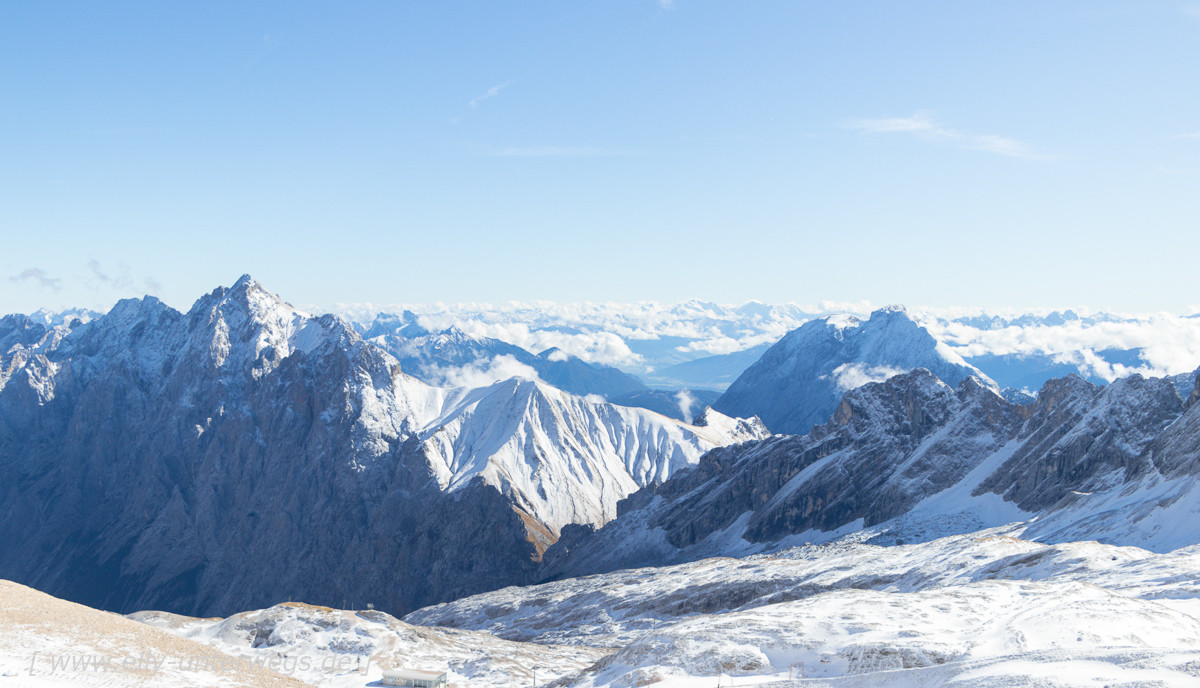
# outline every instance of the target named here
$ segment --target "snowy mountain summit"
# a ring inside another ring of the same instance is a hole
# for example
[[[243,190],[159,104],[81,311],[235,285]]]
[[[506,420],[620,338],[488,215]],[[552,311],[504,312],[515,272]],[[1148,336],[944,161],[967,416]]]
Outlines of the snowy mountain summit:
[[[832,315],[812,320],[790,332],[768,350],[733,383],[713,407],[732,416],[761,418],[770,430],[779,433],[802,434],[828,419],[844,393],[870,382],[877,382],[916,368],[927,369],[947,384],[954,385],[973,375],[988,386],[994,386],[990,379],[914,321],[903,307],[893,306],[875,311],[866,321],[851,315]]]

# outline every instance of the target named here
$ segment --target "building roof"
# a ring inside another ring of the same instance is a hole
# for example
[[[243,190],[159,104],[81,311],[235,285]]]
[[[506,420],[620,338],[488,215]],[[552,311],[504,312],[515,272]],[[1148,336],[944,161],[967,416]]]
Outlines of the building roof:
[[[383,677],[388,678],[421,680],[436,680],[440,678],[444,678],[446,674],[443,672],[438,672],[408,669],[385,669],[383,672]]]

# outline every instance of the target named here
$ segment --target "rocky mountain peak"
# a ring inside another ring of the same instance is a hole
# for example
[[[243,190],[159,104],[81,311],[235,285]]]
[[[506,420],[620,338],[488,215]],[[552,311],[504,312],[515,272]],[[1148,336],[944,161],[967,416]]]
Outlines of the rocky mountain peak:
[[[830,421],[830,426],[857,425],[865,429],[888,428],[898,432],[907,426],[910,435],[916,427],[921,431],[944,420],[957,399],[954,391],[942,382],[927,369],[918,368],[908,372],[897,375],[883,382],[869,383],[848,392],[839,404]],[[828,430],[817,434],[828,434]]]
[[[9,314],[0,319],[0,355],[6,353],[14,346],[18,345],[27,347],[35,344],[43,338],[48,330],[46,326],[23,314]]]
[[[994,385],[983,373],[971,366],[912,319],[903,307],[889,307],[875,311],[866,321],[846,315],[833,315],[811,321],[792,331],[768,350],[733,383],[714,406],[720,412],[739,417],[759,416],[773,432],[801,434],[827,419],[836,411],[844,418],[846,411],[837,409],[843,394],[871,382],[878,382],[917,368],[923,368],[948,384],[955,385],[972,375],[988,386]]]
[[[1200,370],[1198,370],[1196,376],[1196,383],[1189,397],[1186,401],[1186,403],[1189,408],[1197,403],[1200,399]]]
[[[1032,424],[1042,424],[1048,419],[1056,417],[1060,418],[1078,409],[1091,405],[1102,389],[1077,375],[1073,374],[1068,376],[1047,381],[1038,394],[1034,406]]]

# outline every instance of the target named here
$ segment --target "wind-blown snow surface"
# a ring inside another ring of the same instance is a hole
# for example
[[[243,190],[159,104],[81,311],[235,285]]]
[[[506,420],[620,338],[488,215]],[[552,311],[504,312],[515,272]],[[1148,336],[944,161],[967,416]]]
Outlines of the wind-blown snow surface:
[[[348,611],[287,602],[268,609],[240,613],[225,619],[201,619],[151,611],[131,614],[129,618],[213,648],[251,664],[276,663],[283,672],[321,688],[356,688],[377,683],[385,669],[411,669],[447,673],[449,683],[463,688],[530,684],[536,670],[539,685],[565,675],[572,675],[611,653],[613,649],[574,645],[533,644],[505,640],[485,632],[429,628],[411,625],[382,612],[371,610]]]
[[[1088,542],[1047,545],[1020,539],[1021,525],[912,545],[880,547],[848,539],[742,559],[708,559],[666,568],[634,569],[523,588],[510,588],[414,612],[405,621],[488,631],[512,640],[620,647],[619,651],[559,686],[711,685],[718,672],[740,685],[786,681],[803,673],[805,686],[992,686],[1195,685],[1200,679],[1200,554],[1195,547],[1168,554]]]
[[[0,688],[121,688],[133,686],[148,688],[175,688],[179,686],[249,688],[302,688],[308,684],[250,662],[237,662],[208,644],[194,642],[131,620],[58,599],[10,581],[0,580]]]

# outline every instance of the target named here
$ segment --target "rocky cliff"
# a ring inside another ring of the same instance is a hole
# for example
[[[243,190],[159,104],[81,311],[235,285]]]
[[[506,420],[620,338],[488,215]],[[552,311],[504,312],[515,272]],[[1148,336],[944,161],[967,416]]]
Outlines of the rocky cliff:
[[[601,524],[615,515],[616,501],[641,486],[663,480],[717,444],[763,436],[760,429],[730,421],[719,430],[689,426],[652,413],[577,398],[532,381],[509,381],[474,390],[432,387],[402,373],[394,358],[360,338],[346,322],[334,316],[309,316],[290,307],[247,275],[230,288],[218,288],[182,314],[151,298],[122,301],[102,318],[48,331],[6,320],[13,341],[0,361],[0,575],[79,602],[120,611],[153,608],[199,615],[223,614],[291,599],[334,604],[370,602],[397,613],[436,601],[533,579],[541,553],[568,523]]]

